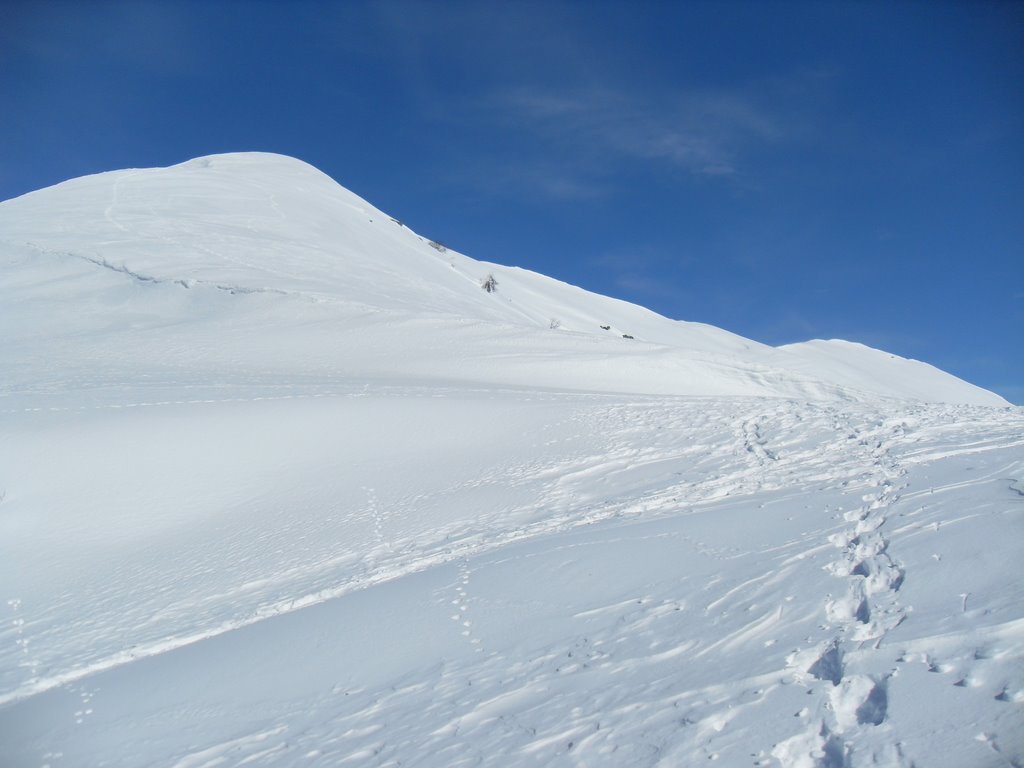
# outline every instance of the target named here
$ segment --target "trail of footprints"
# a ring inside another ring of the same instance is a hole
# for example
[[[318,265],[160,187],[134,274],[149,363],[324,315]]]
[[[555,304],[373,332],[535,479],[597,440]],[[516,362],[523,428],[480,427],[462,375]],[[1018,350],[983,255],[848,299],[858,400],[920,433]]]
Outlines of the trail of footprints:
[[[852,729],[881,725],[887,717],[889,675],[876,676],[848,673],[844,660],[844,647],[854,644],[858,648],[871,642],[877,648],[882,638],[905,619],[906,609],[899,603],[899,592],[905,577],[904,569],[888,555],[888,540],[882,531],[891,505],[895,503],[906,484],[906,471],[887,450],[887,440],[902,434],[902,425],[888,430],[883,424],[869,434],[853,429],[848,438],[859,442],[870,461],[869,473],[875,489],[863,497],[861,507],[842,516],[848,527],[829,538],[840,553],[826,568],[839,582],[838,594],[828,596],[824,614],[835,635],[823,646],[792,654],[789,665],[817,680],[831,683],[820,715],[805,731],[777,745],[773,753],[784,766],[813,764],[821,768],[841,768],[849,764],[850,748],[843,735]],[[897,745],[892,745],[891,763],[904,764]],[[806,709],[798,715],[811,717]]]
[[[876,491],[863,497],[864,504],[858,509],[844,514],[844,520],[850,525],[847,529],[831,537],[831,541],[842,553],[829,566],[830,573],[846,582],[845,594],[829,600],[825,610],[829,621],[854,641],[877,641],[905,618],[905,609],[899,604],[898,593],[905,576],[904,570],[890,558],[887,552],[889,542],[882,531],[890,506],[898,500],[900,492],[906,485],[906,471],[889,455],[882,438],[860,438],[860,444],[869,448]]]
[[[853,429],[848,439],[858,441],[871,463],[868,472],[875,489],[863,497],[861,507],[842,516],[848,526],[829,540],[840,552],[826,568],[841,584],[838,594],[827,598],[824,612],[834,637],[819,647],[793,653],[788,660],[792,670],[829,685],[816,717],[807,708],[796,714],[810,721],[805,731],[776,745],[772,755],[786,767],[812,765],[822,768],[845,768],[853,763],[849,737],[855,729],[879,726],[887,720],[889,702],[888,687],[895,670],[883,675],[850,674],[844,659],[844,649],[878,648],[886,634],[904,620],[907,611],[898,598],[906,575],[904,568],[887,553],[889,543],[883,531],[890,510],[907,484],[906,471],[887,449],[888,442],[904,435],[904,425],[881,425],[868,433]],[[993,684],[986,674],[986,660],[1001,652],[978,647],[970,659],[947,659],[941,662],[921,653],[902,653],[896,663],[925,663],[929,672],[951,675],[954,686],[975,688]],[[874,754],[870,761],[897,766],[908,764],[898,744],[888,744],[884,754]],[[1005,755],[994,734],[982,733],[975,737],[1012,765],[1018,764]],[[995,700],[1024,703],[1024,692],[1013,692],[1005,685],[994,693]],[[836,428],[848,428],[837,419]],[[968,595],[962,595],[965,610]]]
[[[743,422],[740,431],[744,451],[752,455],[759,466],[763,468],[770,461],[777,461],[777,456],[767,448],[767,438],[763,435],[761,423],[756,419],[748,419]]]

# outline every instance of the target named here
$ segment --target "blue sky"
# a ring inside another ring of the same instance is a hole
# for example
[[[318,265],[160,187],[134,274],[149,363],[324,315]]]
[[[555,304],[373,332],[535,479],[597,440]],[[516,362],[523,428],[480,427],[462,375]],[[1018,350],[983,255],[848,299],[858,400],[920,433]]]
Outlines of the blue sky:
[[[129,167],[162,166],[221,151],[264,150],[299,156],[418,231],[479,259],[519,265],[683,319],[707,322],[773,345],[812,338],[846,338],[926,361],[1024,404],[1024,3],[471,2],[49,2],[0,0],[0,200],[86,173]]]

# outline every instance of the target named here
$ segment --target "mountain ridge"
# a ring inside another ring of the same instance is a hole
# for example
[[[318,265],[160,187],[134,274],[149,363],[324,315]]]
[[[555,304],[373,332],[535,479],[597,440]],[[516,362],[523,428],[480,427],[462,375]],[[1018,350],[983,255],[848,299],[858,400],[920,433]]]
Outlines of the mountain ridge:
[[[1008,405],[1002,398],[928,365],[851,343],[813,341],[774,348],[710,325],[666,318],[638,305],[594,293],[528,270],[475,260],[415,232],[302,160],[269,153],[233,153],[197,158],[165,168],[112,171],[75,179],[0,203],[0,231],[10,251],[28,247],[45,259],[61,253],[144,282],[181,288],[209,287],[235,294],[270,293],[320,305],[336,305],[343,313],[394,314],[414,323],[430,318],[464,326],[466,321],[492,324],[495,336],[460,340],[467,345],[458,355],[448,345],[427,343],[448,362],[440,367],[498,380],[535,381],[538,385],[660,394],[743,394],[817,399],[883,397],[997,406]],[[374,343],[394,347],[395,355],[417,356],[385,333]],[[631,369],[610,375],[594,356]],[[551,339],[561,339],[565,357],[561,371],[554,358],[560,345]],[[22,280],[47,283],[46,269]],[[480,288],[490,276],[497,282],[493,294]],[[516,337],[526,331],[534,344]],[[238,318],[232,307],[224,318]]]

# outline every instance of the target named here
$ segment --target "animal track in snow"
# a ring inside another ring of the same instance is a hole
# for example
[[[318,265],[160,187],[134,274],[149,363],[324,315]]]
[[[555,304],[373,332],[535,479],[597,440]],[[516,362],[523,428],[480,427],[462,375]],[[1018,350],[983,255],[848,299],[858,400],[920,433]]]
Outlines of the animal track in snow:
[[[474,647],[476,652],[483,652],[481,640],[474,635],[472,628],[472,620],[469,616],[468,589],[470,581],[470,570],[466,560],[461,560],[458,567],[459,580],[455,588],[455,596],[450,603],[454,611],[449,617],[460,625],[460,634]]]
[[[90,704],[94,694],[84,686],[78,686],[77,688],[72,686],[69,690],[77,692],[80,703],[78,708],[73,714],[76,724],[81,725],[89,716],[93,714],[93,709]]]
[[[377,496],[374,488],[363,489],[366,491],[368,499],[368,506],[372,521],[375,539],[383,548],[390,552],[392,548],[391,544],[384,534],[383,525],[383,518]]]
[[[31,679],[37,678],[39,670],[39,662],[30,650],[31,642],[25,635],[24,629],[25,625],[25,620],[21,614],[22,603],[19,598],[8,599],[7,604],[13,614],[10,625],[14,627],[14,641],[20,653],[21,660],[18,666],[28,669]]]

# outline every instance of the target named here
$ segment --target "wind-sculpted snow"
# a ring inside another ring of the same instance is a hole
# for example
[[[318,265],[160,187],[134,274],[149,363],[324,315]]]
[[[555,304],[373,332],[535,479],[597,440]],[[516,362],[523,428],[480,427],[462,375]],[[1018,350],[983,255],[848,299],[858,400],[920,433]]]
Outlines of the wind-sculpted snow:
[[[2,576],[9,622],[0,640],[0,722],[15,765],[122,765],[487,764],[685,765],[715,757],[727,765],[982,765],[1022,759],[1019,718],[1024,691],[1020,572],[1000,566],[1021,558],[1020,496],[1011,488],[1024,474],[1024,418],[1013,411],[920,405],[894,410],[761,399],[659,398],[504,390],[305,385],[196,389],[180,400],[111,399],[81,406],[45,406],[42,396],[7,397]]]
[[[523,271],[488,265],[433,246],[301,162],[243,154],[81,179],[0,205],[0,764],[5,768],[97,766],[691,766],[1011,766],[1024,764],[1024,572],[1024,412],[923,364],[843,342],[815,342],[777,351],[707,326],[681,323]],[[499,291],[481,291],[480,280],[493,271]]]

